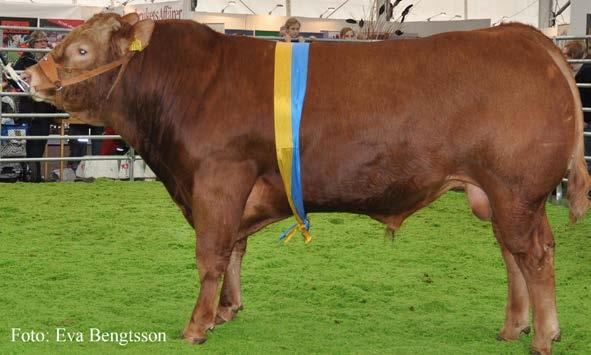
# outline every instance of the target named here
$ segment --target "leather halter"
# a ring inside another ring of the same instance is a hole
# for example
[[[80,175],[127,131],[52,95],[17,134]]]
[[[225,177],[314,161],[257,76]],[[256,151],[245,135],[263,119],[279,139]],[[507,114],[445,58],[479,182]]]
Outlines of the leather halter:
[[[38,64],[44,74],[45,74],[51,83],[37,85],[33,88],[38,91],[49,89],[54,89],[58,92],[65,87],[81,82],[109,71],[121,66],[119,73],[116,80],[111,88],[107,97],[109,97],[115,86],[119,81],[126,66],[135,52],[130,52],[129,54],[117,60],[98,67],[91,70],[78,70],[82,73],[76,76],[68,78],[62,80],[58,72],[58,68],[69,73],[78,69],[64,67],[55,63],[53,56],[50,54],[44,57]]]

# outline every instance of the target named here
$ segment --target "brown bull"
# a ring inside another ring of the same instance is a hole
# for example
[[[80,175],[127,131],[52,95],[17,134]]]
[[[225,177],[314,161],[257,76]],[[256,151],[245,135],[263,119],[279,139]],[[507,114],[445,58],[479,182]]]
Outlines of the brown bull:
[[[498,337],[511,341],[529,330],[529,307],[533,306],[535,333],[533,350],[550,354],[551,342],[560,336],[555,303],[554,242],[545,211],[545,199],[570,168],[568,196],[573,220],[582,216],[588,208],[589,179],[583,157],[581,103],[567,63],[549,39],[533,28],[516,24],[478,31],[447,33],[423,39],[372,43],[312,43],[310,49],[308,81],[301,131],[303,201],[307,212],[344,211],[369,215],[396,230],[405,218],[454,187],[465,185],[470,205],[479,218],[490,219],[508,269],[509,287],[506,321]],[[34,67],[28,71],[36,96],[90,121],[97,120],[115,128],[143,157],[160,178],[198,236],[196,254],[201,285],[199,297],[183,337],[192,342],[204,342],[207,331],[218,322],[231,320],[242,306],[240,292],[240,268],[248,237],[267,225],[291,215],[276,163],[273,118],[274,42],[238,37],[226,37],[192,21],[139,21],[136,15],[100,14],[75,30],[50,54],[57,64],[57,80],[51,68]],[[92,69],[123,58],[121,67],[88,79],[56,90],[47,86],[59,86],[80,74],[80,69]],[[135,37],[146,47],[132,56],[127,49]]]

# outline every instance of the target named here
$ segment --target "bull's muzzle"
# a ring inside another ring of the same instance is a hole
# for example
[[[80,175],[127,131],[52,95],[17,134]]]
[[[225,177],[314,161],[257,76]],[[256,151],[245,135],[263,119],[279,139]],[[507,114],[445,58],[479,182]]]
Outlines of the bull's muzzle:
[[[11,64],[10,63],[6,65],[0,61],[0,65],[1,65],[4,72],[10,80],[11,80],[24,92],[30,92],[30,88],[29,81],[26,80],[26,79],[22,77],[27,75],[24,73],[19,76],[19,74],[13,69]]]

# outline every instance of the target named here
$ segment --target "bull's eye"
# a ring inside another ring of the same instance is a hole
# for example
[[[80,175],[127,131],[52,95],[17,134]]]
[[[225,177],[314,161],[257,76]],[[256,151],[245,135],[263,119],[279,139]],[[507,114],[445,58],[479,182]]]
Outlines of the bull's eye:
[[[87,50],[81,48],[78,50],[79,54],[83,56],[87,54]]]

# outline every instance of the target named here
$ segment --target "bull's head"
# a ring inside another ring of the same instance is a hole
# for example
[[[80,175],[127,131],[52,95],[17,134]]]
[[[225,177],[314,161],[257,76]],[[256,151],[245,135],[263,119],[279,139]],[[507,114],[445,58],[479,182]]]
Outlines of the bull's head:
[[[127,62],[136,50],[140,50],[148,44],[154,27],[154,22],[150,20],[139,21],[138,15],[134,13],[123,16],[111,13],[103,13],[94,16],[81,26],[75,29],[52,51],[38,64],[27,69],[25,76],[31,86],[31,93],[36,100],[48,102],[82,120],[92,124],[102,123],[98,117],[102,105],[109,104],[105,102],[118,80],[117,76],[122,74]]]

